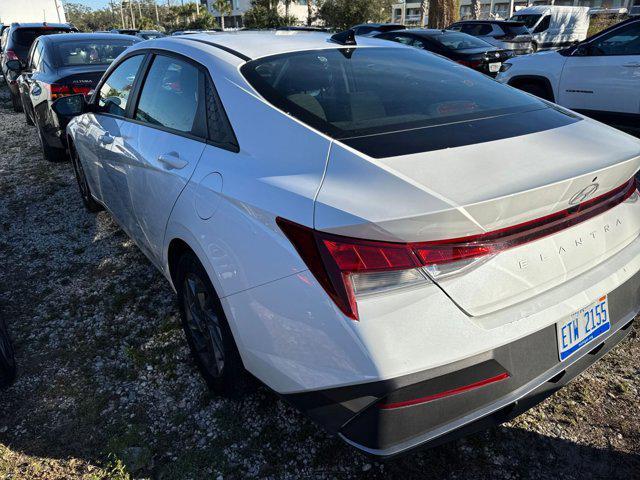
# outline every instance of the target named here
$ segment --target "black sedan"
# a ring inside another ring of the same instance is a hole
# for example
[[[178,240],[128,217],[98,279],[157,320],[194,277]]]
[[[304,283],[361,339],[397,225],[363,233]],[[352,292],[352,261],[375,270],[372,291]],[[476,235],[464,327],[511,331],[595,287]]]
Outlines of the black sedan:
[[[405,44],[433,52],[446,57],[459,63],[491,76],[496,76],[503,62],[512,56],[511,52],[504,50],[500,50],[488,43],[475,37],[459,32],[447,30],[423,29],[413,29],[380,33],[374,37]]]
[[[23,70],[16,61],[9,66],[16,68],[21,74],[18,78],[19,89],[25,113],[27,124],[37,126],[44,157],[52,161],[63,159],[65,153],[64,132],[66,125],[61,122],[51,108],[52,102],[63,96],[81,93],[86,95],[94,88],[110,64],[116,57],[130,46],[143,40],[129,35],[89,33],[82,33],[72,35],[53,35],[39,37],[34,43],[29,53],[26,69]]]

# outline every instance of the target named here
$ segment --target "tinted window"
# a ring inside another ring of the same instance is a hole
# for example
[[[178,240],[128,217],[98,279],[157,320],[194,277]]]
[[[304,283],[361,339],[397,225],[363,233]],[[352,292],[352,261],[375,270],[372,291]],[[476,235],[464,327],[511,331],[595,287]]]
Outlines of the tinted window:
[[[510,36],[527,35],[529,34],[529,31],[525,25],[518,25],[500,24],[501,28],[504,30],[506,34]]]
[[[489,48],[493,46],[482,40],[467,34],[459,32],[448,32],[440,35],[431,36],[430,38],[446,48],[452,50],[461,50],[479,48]]]
[[[463,24],[461,28],[461,32],[471,35],[476,36],[485,36],[490,34],[494,30],[490,24]]]
[[[533,28],[538,21],[542,15],[540,14],[523,14],[519,15],[514,15],[509,19],[513,21],[523,22],[528,29]]]
[[[18,56],[22,58],[26,57],[32,44],[39,36],[63,33],[69,32],[69,30],[63,29],[56,29],[52,28],[48,29],[36,28],[18,28],[13,32],[12,39],[13,43],[12,45],[13,49]]]
[[[250,83],[271,103],[336,138],[342,138],[416,128],[509,113],[545,108],[547,104],[515,90],[507,88],[485,76],[419,49],[377,48],[358,48],[350,50],[337,49],[294,53],[263,58],[245,64],[241,70]]]
[[[413,38],[405,35],[389,34],[385,34],[382,38],[400,43],[411,46],[416,46],[416,40]]]
[[[537,26],[534,31],[534,33],[540,33],[545,31],[549,28],[550,24],[551,16],[547,14],[540,22]]]
[[[157,56],[154,60],[143,85],[135,117],[137,119],[155,125],[161,126],[182,132],[192,132],[194,127],[199,99],[199,70],[190,64],[173,58]]]
[[[640,55],[640,22],[635,22],[615,30],[592,42],[592,49],[595,54],[600,55]]]
[[[92,64],[103,65],[107,65],[113,62],[113,60],[135,42],[131,40],[115,40],[106,39],[102,40],[85,40],[59,43],[56,47],[57,66],[88,65]]]
[[[127,59],[118,66],[110,75],[99,91],[98,107],[98,111],[124,117],[127,106],[128,99],[142,61],[144,57],[143,55],[138,55]]]

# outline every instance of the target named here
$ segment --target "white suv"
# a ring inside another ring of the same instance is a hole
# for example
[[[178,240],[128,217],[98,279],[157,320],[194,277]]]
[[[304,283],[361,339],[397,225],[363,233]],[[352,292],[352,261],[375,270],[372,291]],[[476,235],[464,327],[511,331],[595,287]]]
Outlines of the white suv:
[[[635,18],[616,25],[594,36],[575,46],[565,50],[541,52],[536,54],[512,59],[505,63],[497,78],[499,82],[508,84],[615,126],[638,131],[640,123],[640,19]]]

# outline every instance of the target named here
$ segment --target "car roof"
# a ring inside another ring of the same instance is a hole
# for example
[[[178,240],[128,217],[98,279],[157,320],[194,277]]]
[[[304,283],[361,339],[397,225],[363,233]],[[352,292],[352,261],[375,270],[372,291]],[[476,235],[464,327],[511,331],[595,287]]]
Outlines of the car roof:
[[[17,22],[19,23],[12,23],[11,27],[16,29],[27,28],[34,28],[55,29],[75,29],[75,27],[68,23],[42,23],[44,22],[36,23],[25,23]]]
[[[182,36],[171,36],[153,40],[153,46],[168,48],[174,42],[197,42],[210,45],[213,50],[220,49],[232,54],[246,61],[267,56],[302,51],[339,48],[343,46],[330,40],[332,35],[322,32],[288,31],[239,31],[210,34],[204,33]],[[356,48],[359,46],[393,48],[400,48],[403,46],[382,40],[363,37],[358,37]]]
[[[137,37],[130,35],[107,33],[102,33],[92,32],[90,33],[75,33],[71,34],[67,33],[48,35],[39,37],[41,42],[50,43],[55,43],[61,41],[95,40],[99,40],[103,39],[108,40],[120,39],[121,40],[130,40],[136,43],[143,41]]]
[[[486,20],[462,20],[454,23],[451,25],[464,24],[483,24],[488,23],[502,25],[507,25],[522,26],[525,24],[520,21],[500,20],[488,19]],[[515,12],[516,15],[519,12]]]

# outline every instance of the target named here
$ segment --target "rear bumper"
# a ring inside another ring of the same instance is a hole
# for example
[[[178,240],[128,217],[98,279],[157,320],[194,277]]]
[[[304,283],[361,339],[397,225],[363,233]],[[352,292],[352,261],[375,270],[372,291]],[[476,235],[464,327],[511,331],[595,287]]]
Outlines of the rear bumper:
[[[288,400],[330,431],[336,433],[348,443],[369,454],[382,457],[391,457],[420,446],[434,446],[511,419],[537,404],[561,388],[618,344],[630,331],[633,320],[640,309],[640,272],[609,294],[609,307],[613,326],[607,334],[563,362],[558,359],[555,325],[551,325],[535,333],[503,346],[453,364],[393,379],[325,390],[284,395]],[[405,400],[432,396],[436,393],[451,390],[500,374],[508,371],[509,377],[475,389],[414,405],[390,409],[379,408],[381,402],[400,404]]]

